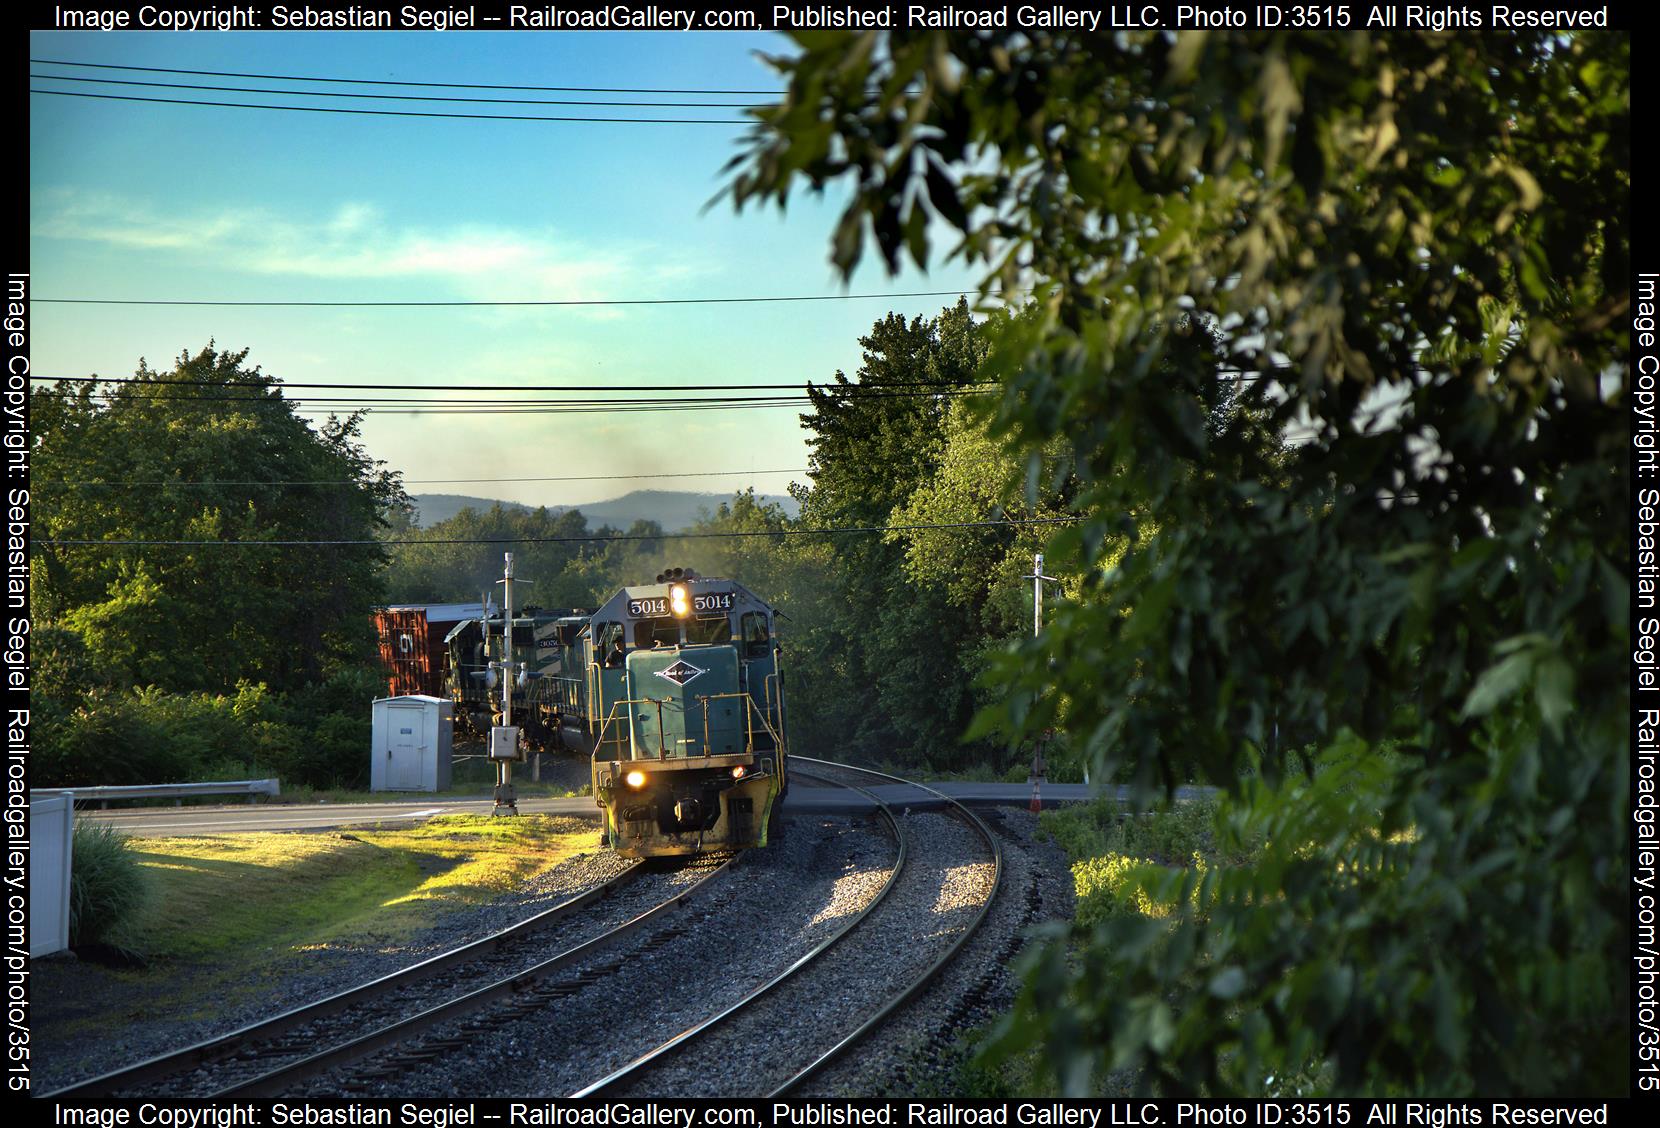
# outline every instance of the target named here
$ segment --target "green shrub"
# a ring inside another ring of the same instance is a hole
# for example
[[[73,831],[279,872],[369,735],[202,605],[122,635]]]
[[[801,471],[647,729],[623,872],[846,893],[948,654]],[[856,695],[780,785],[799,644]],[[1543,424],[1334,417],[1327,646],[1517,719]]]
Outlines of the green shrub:
[[[366,702],[358,717],[336,713],[322,716],[313,730],[307,762],[306,781],[314,785],[327,784],[350,788],[360,788],[368,785],[371,735],[372,726],[368,706]]]
[[[73,830],[69,938],[71,946],[120,942],[129,938],[134,918],[146,899],[147,880],[125,837],[107,823],[78,821]]]
[[[1181,896],[1171,893],[1184,869],[1191,870],[1196,880],[1186,886],[1188,899],[1198,904],[1199,883],[1208,868],[1205,858],[1197,853],[1191,855],[1189,866],[1162,866],[1137,857],[1114,853],[1074,863],[1072,867],[1076,897],[1076,923],[1087,929],[1104,920],[1131,913],[1153,918],[1170,918]]]
[[[98,690],[88,694],[75,709],[42,733],[35,762],[40,787],[179,782],[194,779],[198,765],[190,742],[173,741],[153,707],[134,694]]]
[[[274,775],[289,786],[354,787],[367,783],[371,701],[384,686],[378,674],[368,669],[342,667],[320,681],[285,695],[271,694],[263,684],[240,683],[235,694],[169,693],[153,687],[121,692],[95,688],[76,701],[55,701],[44,711],[36,745],[35,768],[41,787],[180,782]]]

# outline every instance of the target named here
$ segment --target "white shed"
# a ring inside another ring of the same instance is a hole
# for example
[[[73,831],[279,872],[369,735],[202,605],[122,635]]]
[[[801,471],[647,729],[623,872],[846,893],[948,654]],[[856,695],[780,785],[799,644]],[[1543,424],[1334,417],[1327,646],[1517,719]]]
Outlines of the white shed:
[[[441,791],[450,787],[452,766],[452,701],[423,695],[410,695],[374,700],[372,707],[371,791]]]

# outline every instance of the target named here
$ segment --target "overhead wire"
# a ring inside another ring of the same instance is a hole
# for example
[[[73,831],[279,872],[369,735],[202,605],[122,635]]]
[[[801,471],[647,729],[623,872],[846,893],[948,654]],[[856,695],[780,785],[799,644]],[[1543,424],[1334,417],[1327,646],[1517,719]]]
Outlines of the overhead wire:
[[[856,385],[824,388],[817,397],[807,392],[783,395],[613,397],[605,398],[513,398],[381,396],[283,396],[282,385],[249,386],[249,394],[198,394],[136,390],[130,385],[111,392],[91,392],[89,397],[105,404],[141,402],[158,406],[191,407],[209,411],[220,409],[218,405],[278,405],[300,414],[355,412],[422,415],[626,414],[671,411],[740,411],[814,408],[826,398],[845,404],[876,400],[952,400],[996,394],[999,389],[993,385],[950,386],[939,385],[920,390],[874,388],[866,390]]]
[[[771,384],[522,385],[430,384],[333,382],[279,382],[267,385],[231,385],[222,381],[160,377],[49,376],[29,373],[29,381],[217,387],[245,386],[251,388],[318,388],[334,390],[476,391],[599,392],[640,391],[762,391],[789,390],[821,386],[810,381]],[[966,386],[946,381],[894,381],[869,387],[894,388],[946,388]],[[824,383],[825,388],[866,388],[866,384]]]
[[[287,95],[323,98],[347,98],[428,102],[447,102],[489,105],[543,105],[651,108],[693,108],[750,109],[761,108],[762,103],[720,102],[677,102],[469,97],[457,95],[373,93],[296,90],[267,87],[247,87],[163,82],[127,79],[111,79],[30,73],[30,79],[206,92]]]
[[[473,408],[510,407],[520,408],[545,407],[622,408],[664,406],[736,406],[797,405],[815,402],[809,394],[762,396],[684,396],[588,399],[503,399],[345,396],[341,397],[306,395],[297,396],[116,393],[93,393],[93,398],[107,402],[139,401],[159,404],[252,403],[329,404],[348,407],[400,406],[461,407]],[[860,400],[950,398],[991,393],[995,388],[944,388],[927,392],[905,391],[828,394],[828,398],[851,402]]]
[[[633,299],[470,300],[396,301],[348,301],[76,298],[31,297],[35,304],[87,304],[153,306],[348,308],[368,307],[391,308],[410,308],[651,306],[864,300],[929,297],[968,297],[978,291],[953,290],[945,291],[810,295],[771,295],[728,297]],[[991,291],[981,296],[996,296],[1006,291]]]
[[[89,384],[88,397],[106,404],[140,402],[214,409],[215,404],[280,404],[297,413],[361,411],[383,414],[464,414],[471,415],[627,413],[668,411],[800,409],[814,407],[827,399],[846,404],[867,400],[956,399],[996,394],[1001,386],[991,382],[954,384],[938,381],[917,381],[869,386],[854,383],[737,385],[596,385],[562,386],[367,384],[315,382],[240,385],[204,380],[32,376],[34,380]],[[371,394],[414,390],[440,392],[463,391],[473,393],[464,397]],[[671,393],[732,391],[741,394],[602,395],[619,391],[646,391]],[[582,392],[579,396],[541,397],[533,393],[541,391]],[[310,394],[310,389],[360,393],[340,396]],[[97,390],[104,383],[115,385],[109,390]],[[777,390],[784,394],[758,394]]]
[[[786,468],[782,469],[714,471],[689,471],[672,473],[490,478],[400,479],[403,485],[458,484],[496,484],[595,481],[623,481],[657,479],[676,479],[721,476],[758,476],[762,475],[807,473],[809,468]],[[35,480],[34,485],[80,485],[138,487],[168,486],[205,487],[232,486],[361,486],[360,480],[325,479],[321,480],[243,480],[227,479],[214,481],[163,479],[137,479],[115,482],[98,479],[54,479],[45,481]]]
[[[30,86],[30,94],[158,104],[298,112],[442,119],[552,122],[587,122],[617,124],[686,124],[742,126],[759,124],[756,119],[600,117],[596,116],[473,114],[438,111],[422,111],[231,102],[210,100],[162,98],[144,96],[42,89]]]
[[[787,92],[780,90],[621,88],[573,86],[542,86],[390,80],[237,72],[82,62],[52,59],[30,58],[29,65],[55,65],[110,70],[301,82],[459,89],[481,89],[541,92],[562,92],[715,95],[780,96]]]

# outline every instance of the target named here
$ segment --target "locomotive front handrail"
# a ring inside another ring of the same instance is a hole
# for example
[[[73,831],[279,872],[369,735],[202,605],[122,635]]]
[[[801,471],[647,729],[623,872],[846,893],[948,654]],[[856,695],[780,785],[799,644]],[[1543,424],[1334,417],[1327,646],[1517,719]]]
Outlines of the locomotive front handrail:
[[[776,748],[783,748],[783,742],[749,694],[742,692],[700,695],[696,699],[703,705],[704,717],[703,757],[711,756],[711,746],[709,718],[709,701],[738,698],[745,702],[745,754],[753,755],[755,730],[752,720],[758,720],[762,729],[768,734]],[[594,744],[596,756],[602,751],[606,742],[606,735],[621,706],[647,704],[656,706],[658,729],[658,760],[667,758],[666,733],[662,715],[663,706],[673,703],[673,697],[657,698],[621,698],[611,703],[610,708],[595,737]],[[614,739],[620,751],[625,738],[620,732]],[[634,759],[621,756],[617,759]]]
[[[781,677],[778,671],[774,670],[766,675],[763,681],[764,694],[767,701],[767,715],[776,725],[778,731],[772,734],[781,749],[784,741],[778,734],[783,732],[783,701]],[[777,687],[776,696],[774,692],[775,683]]]
[[[616,716],[617,707],[622,705],[647,704],[655,704],[658,709],[659,741],[659,759],[666,757],[666,740],[662,722],[662,706],[670,702],[672,698],[656,699],[647,697],[638,699],[632,698],[623,698],[612,702],[610,710],[595,739],[596,752],[603,747],[605,733]],[[620,734],[616,739],[620,749],[624,739]],[[619,759],[632,759],[632,757],[619,757]]]
[[[733,698],[743,699],[746,706],[745,710],[746,754],[754,754],[753,736],[755,731],[751,722],[751,713],[754,712],[762,727],[772,739],[775,747],[782,749],[782,742],[750,694],[742,691],[733,693],[699,695],[697,699],[703,704],[705,737],[704,741],[705,757],[710,756],[709,701]]]

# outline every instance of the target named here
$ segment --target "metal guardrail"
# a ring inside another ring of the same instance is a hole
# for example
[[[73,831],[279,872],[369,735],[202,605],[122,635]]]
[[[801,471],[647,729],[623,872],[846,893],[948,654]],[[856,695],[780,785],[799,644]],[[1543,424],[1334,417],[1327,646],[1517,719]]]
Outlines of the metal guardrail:
[[[173,798],[178,804],[188,797],[211,795],[246,795],[250,804],[259,794],[274,797],[280,794],[279,779],[150,785],[110,785],[49,789],[31,789],[31,795],[52,796],[67,795],[76,803],[92,800],[98,800],[106,807],[111,799],[148,798]]]

